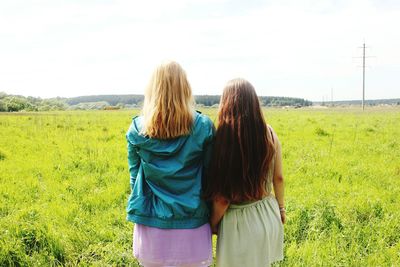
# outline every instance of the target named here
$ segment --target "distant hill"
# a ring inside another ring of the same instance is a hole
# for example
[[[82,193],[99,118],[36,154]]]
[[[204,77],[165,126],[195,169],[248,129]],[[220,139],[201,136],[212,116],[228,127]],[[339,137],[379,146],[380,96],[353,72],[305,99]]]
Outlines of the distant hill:
[[[108,110],[139,107],[143,104],[144,96],[142,95],[99,95],[83,96],[68,98],[61,98],[61,97],[46,99],[16,95],[9,95],[3,92],[0,92],[0,112],[33,111],[66,110]],[[312,105],[312,102],[301,98],[282,97],[270,96],[261,96],[259,99],[262,106],[292,106],[299,107]],[[195,97],[196,104],[200,106],[217,106],[220,101],[220,95],[199,95]]]
[[[111,106],[122,105],[139,105],[143,103],[144,97],[143,95],[94,95],[90,96],[82,96],[70,98],[66,98],[65,101],[68,105],[76,105],[81,103],[94,102],[108,102]],[[272,96],[259,96],[260,101],[263,106],[308,106],[312,105],[312,102],[301,98],[284,97]],[[207,106],[211,106],[219,104],[220,99],[220,95],[196,95],[195,98],[196,103],[202,105]]]
[[[0,112],[33,111],[66,110],[108,110],[128,108],[135,108],[140,107],[143,103],[144,95],[99,95],[83,96],[68,98],[56,97],[58,98],[45,99],[15,95],[9,95],[0,91]],[[361,105],[361,100],[325,102],[314,102],[301,98],[284,97],[274,96],[260,96],[259,99],[262,106],[272,107],[291,106],[296,108],[314,105],[328,105],[332,104],[338,106]],[[219,105],[220,99],[220,95],[196,95],[195,100],[197,105],[210,107]],[[390,99],[367,100],[365,105],[400,105],[400,98]]]
[[[365,105],[373,105],[371,106],[380,105],[400,105],[400,98],[395,98],[391,99],[379,99],[369,100],[365,100]],[[313,102],[314,105],[332,105],[330,104],[337,105],[347,106],[350,105],[361,105],[363,101],[359,100],[343,100],[341,101],[336,101],[330,102],[332,101],[320,102]]]
[[[141,102],[143,102],[144,96],[142,95],[135,95],[131,94],[133,95],[97,95],[83,96],[68,98],[65,99],[65,102],[69,105],[76,105],[81,103],[94,102],[102,102],[104,101],[109,103],[110,105],[115,106],[119,104],[134,104],[138,105]]]

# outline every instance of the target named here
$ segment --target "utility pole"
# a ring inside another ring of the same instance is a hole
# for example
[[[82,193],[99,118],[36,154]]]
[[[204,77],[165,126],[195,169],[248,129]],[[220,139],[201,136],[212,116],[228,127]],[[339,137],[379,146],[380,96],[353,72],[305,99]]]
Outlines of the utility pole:
[[[370,58],[372,56],[366,56],[366,48],[365,41],[364,42],[362,46],[363,47],[358,47],[363,49],[363,53],[362,57],[355,57],[358,58],[362,58],[363,62],[362,67],[362,76],[363,74],[362,81],[362,109],[364,112],[365,106],[365,74],[366,62],[366,58]]]
[[[331,106],[333,106],[333,88],[331,88]]]
[[[362,98],[363,96],[362,101],[362,108],[364,112],[365,104],[365,50],[366,46],[365,45],[365,41],[363,44],[363,72],[363,89]]]

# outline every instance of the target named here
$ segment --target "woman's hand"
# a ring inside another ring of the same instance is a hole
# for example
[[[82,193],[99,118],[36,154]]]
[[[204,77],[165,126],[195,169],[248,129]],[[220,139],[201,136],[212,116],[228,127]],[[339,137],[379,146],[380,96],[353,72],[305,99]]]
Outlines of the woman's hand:
[[[281,220],[282,224],[285,224],[286,220],[286,211],[284,207],[282,207],[281,209],[280,207],[280,212]]]
[[[230,202],[223,197],[216,197],[213,201],[212,211],[210,221],[211,229],[213,233],[213,234],[217,234],[219,224],[224,214],[229,206]]]
[[[212,234],[218,235],[218,225],[211,225],[211,228]]]

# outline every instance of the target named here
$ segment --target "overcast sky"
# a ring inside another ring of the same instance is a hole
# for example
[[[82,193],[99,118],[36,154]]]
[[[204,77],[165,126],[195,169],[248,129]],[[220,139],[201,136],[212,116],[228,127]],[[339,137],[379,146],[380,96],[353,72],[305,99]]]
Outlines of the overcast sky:
[[[330,100],[333,87],[333,100],[360,99],[362,90],[362,63],[360,47],[365,39],[367,46],[366,54],[375,57],[367,58],[366,81],[366,99],[400,98],[400,1],[378,0],[291,0],[275,1],[209,0],[127,1],[89,0],[50,0],[44,1],[0,0],[0,90],[6,93],[45,97],[102,94],[142,94],[154,67],[164,59],[173,59],[180,63],[187,72],[194,94],[220,94],[226,81],[239,76],[248,79],[255,87],[259,95],[300,97],[315,101]]]

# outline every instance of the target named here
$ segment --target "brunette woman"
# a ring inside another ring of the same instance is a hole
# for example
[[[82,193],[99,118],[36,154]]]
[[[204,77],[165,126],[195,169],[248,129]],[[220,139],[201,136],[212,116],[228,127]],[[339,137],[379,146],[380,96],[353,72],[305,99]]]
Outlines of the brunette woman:
[[[218,117],[218,125],[211,166],[211,174],[205,185],[205,194],[207,198],[213,201],[213,209],[211,219],[211,226],[214,233],[218,233],[217,250],[217,267],[223,267],[247,266],[262,267],[268,266],[273,262],[283,259],[283,225],[285,221],[284,194],[284,187],[282,171],[281,146],[276,134],[270,126],[265,122],[255,90],[249,82],[243,79],[235,79],[228,82],[223,92]]]

